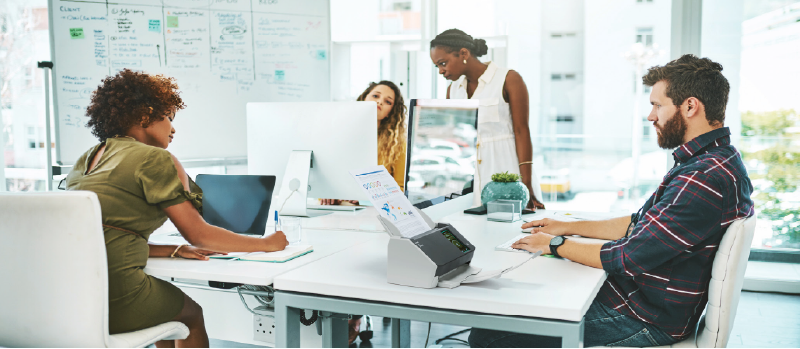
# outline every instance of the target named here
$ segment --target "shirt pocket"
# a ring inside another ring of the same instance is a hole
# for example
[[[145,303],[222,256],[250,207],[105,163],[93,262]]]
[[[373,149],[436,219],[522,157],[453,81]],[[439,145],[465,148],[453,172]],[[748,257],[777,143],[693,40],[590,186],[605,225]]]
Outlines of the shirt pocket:
[[[479,124],[491,122],[500,122],[499,109],[499,98],[484,98],[479,100],[478,122]]]

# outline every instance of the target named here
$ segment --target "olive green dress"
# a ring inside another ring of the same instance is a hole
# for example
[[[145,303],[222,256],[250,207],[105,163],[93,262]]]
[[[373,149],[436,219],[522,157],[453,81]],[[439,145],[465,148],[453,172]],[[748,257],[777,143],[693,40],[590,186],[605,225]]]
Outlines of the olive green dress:
[[[185,191],[169,152],[163,149],[147,145],[130,138],[110,138],[105,142],[106,148],[95,168],[87,173],[87,168],[103,143],[96,145],[80,157],[67,177],[66,184],[68,190],[88,190],[96,193],[101,207],[108,264],[109,300],[109,329],[111,334],[134,331],[154,326],[171,320],[183,309],[184,293],[170,283],[145,274],[143,270],[149,255],[148,240],[153,231],[161,226],[167,219],[164,208],[189,200],[200,211],[202,207],[202,191],[190,180],[190,192]]]

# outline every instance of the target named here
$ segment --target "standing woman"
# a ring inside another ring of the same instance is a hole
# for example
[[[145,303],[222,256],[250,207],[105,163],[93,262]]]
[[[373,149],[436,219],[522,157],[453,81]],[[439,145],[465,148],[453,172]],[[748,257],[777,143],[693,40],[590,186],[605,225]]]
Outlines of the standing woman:
[[[492,62],[482,63],[477,59],[489,51],[484,39],[474,39],[463,31],[456,29],[449,29],[434,37],[430,45],[430,55],[440,74],[453,82],[448,86],[447,99],[479,99],[477,158],[477,167],[475,179],[475,205],[480,205],[480,193],[484,186],[491,181],[492,174],[506,172],[520,174],[523,184],[528,188],[531,198],[527,208],[544,208],[540,186],[532,167],[532,146],[528,121],[529,117],[529,99],[527,87],[518,72],[500,67]]]

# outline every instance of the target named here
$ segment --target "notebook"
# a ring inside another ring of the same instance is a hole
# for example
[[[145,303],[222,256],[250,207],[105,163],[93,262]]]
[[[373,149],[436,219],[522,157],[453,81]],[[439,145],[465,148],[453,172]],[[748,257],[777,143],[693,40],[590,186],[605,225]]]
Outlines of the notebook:
[[[209,258],[216,259],[238,260],[245,261],[252,261],[278,263],[282,263],[291,260],[309,253],[313,252],[313,245],[289,245],[284,250],[272,252],[254,252],[250,253],[246,252],[236,252],[225,255],[215,255],[209,256]]]

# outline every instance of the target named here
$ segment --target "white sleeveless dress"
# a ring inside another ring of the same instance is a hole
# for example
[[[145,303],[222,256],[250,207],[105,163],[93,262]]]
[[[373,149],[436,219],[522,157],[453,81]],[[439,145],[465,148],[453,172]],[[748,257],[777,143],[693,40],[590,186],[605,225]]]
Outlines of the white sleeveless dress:
[[[509,104],[503,99],[503,87],[509,70],[498,66],[492,62],[488,62],[488,67],[479,79],[478,85],[471,99],[479,99],[477,150],[477,167],[475,177],[474,206],[481,205],[480,194],[484,186],[491,181],[492,174],[508,171],[510,173],[520,174],[511,114]],[[468,99],[466,75],[452,83],[450,89],[450,99]],[[534,194],[539,201],[543,201],[538,177],[532,167],[531,183]]]

